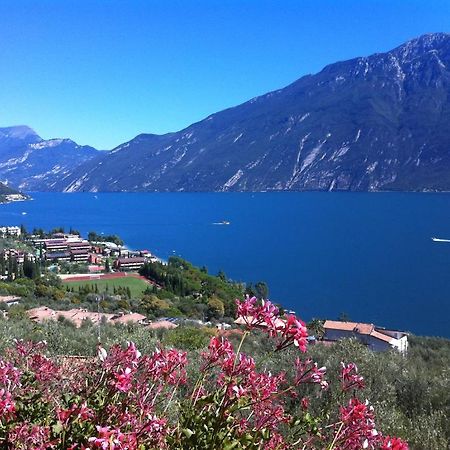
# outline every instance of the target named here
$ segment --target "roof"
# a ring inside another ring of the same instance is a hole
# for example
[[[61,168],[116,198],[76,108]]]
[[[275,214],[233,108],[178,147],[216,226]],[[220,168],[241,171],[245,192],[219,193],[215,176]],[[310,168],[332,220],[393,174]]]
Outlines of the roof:
[[[47,239],[43,242],[47,245],[63,245],[67,244],[67,240],[65,239]]]
[[[102,313],[91,312],[83,309],[72,309],[68,311],[55,311],[57,317],[63,317],[71,321],[78,327],[80,327],[84,320],[89,320],[94,323],[98,323],[103,319],[110,321],[114,316],[114,314]]]
[[[138,323],[142,321],[147,320],[147,317],[141,314],[135,313],[129,313],[116,318],[112,319],[114,323],[120,323],[125,324],[129,322]]]
[[[103,318],[109,321],[115,316],[113,314],[90,312],[83,309],[73,309],[66,311],[56,311],[50,308],[43,306],[40,307],[34,308],[27,311],[29,318],[38,322],[41,322],[45,320],[55,319],[59,317],[63,317],[73,322],[75,326],[80,327],[84,320],[90,320],[94,323],[99,323]]]
[[[395,339],[395,338],[382,333],[382,332],[376,330],[374,324],[359,323],[353,322],[344,322],[338,321],[326,320],[324,324],[324,330],[335,330],[346,331],[364,335],[370,336],[388,343]]]
[[[361,323],[351,322],[346,322],[338,321],[326,320],[324,324],[324,329],[333,329],[345,331],[350,331],[357,332],[361,334],[370,334],[376,327],[372,324]]]
[[[50,308],[43,306],[39,307],[37,307],[26,311],[26,312],[30,319],[35,320],[39,322],[46,320],[52,319],[55,315],[55,311]]]
[[[90,248],[91,244],[87,241],[75,241],[73,242],[67,242],[67,245],[70,247],[82,247],[89,246]]]
[[[0,302],[2,303],[17,302],[21,300],[21,297],[15,296],[2,296],[4,295],[0,296]]]
[[[118,257],[117,262],[121,264],[132,263],[145,263],[146,261],[146,259],[142,257],[136,257],[132,258],[119,258]]]
[[[71,250],[71,254],[74,255],[88,255],[88,250],[84,249],[73,249],[75,250]]]
[[[165,320],[161,320],[159,321],[153,322],[148,325],[147,327],[151,329],[163,329],[161,328],[168,329],[172,329],[178,327],[178,325],[177,325],[172,322]]]

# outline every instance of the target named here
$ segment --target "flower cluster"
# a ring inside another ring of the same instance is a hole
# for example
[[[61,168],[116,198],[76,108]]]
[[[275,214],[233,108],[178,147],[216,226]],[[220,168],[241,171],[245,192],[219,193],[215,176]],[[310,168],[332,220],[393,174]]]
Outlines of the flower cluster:
[[[363,389],[365,385],[364,384],[364,378],[358,374],[358,369],[356,364],[352,363],[346,364],[342,362],[341,365],[342,366],[341,371],[341,376],[342,390],[347,391],[353,389]]]
[[[78,359],[75,366],[45,356],[45,343],[16,342],[15,347],[7,351],[5,359],[0,359],[0,441],[5,448],[29,450],[133,450],[152,449],[173,450],[183,448],[228,448],[282,450],[326,448],[330,450],[407,450],[407,444],[400,439],[383,435],[375,427],[375,413],[369,403],[350,396],[355,390],[364,388],[364,381],[353,363],[343,364],[340,375],[342,395],[349,399],[333,414],[320,414],[315,418],[308,403],[316,391],[319,396],[328,386],[325,367],[320,367],[310,358],[295,360],[293,373],[273,373],[241,350],[248,333],[255,328],[263,329],[274,341],[276,352],[292,345],[306,352],[307,333],[303,322],[292,316],[282,316],[277,307],[268,301],[247,298],[238,305],[239,321],[247,327],[236,350],[228,338],[218,335],[212,337],[207,348],[200,356],[200,364],[191,364],[198,381],[189,380],[187,354],[172,348],[157,347],[152,354],[142,355],[131,341],[126,346],[114,345],[108,349],[98,346],[96,358]]]
[[[305,361],[301,361],[300,359],[297,359],[295,365],[296,369],[295,380],[295,384],[298,385],[302,383],[315,383],[320,385],[322,389],[328,389],[328,382],[324,378],[326,371],[326,367],[319,368],[317,363],[313,362],[311,358],[309,358]]]
[[[247,297],[243,302],[238,300],[236,301],[238,317],[238,321],[246,325],[248,329],[259,328],[265,331],[271,337],[276,339],[276,350],[279,351],[292,345],[298,347],[302,352],[306,351],[308,333],[304,322],[298,319],[293,315],[289,315],[281,318],[279,309],[268,300],[259,300],[255,297]]]

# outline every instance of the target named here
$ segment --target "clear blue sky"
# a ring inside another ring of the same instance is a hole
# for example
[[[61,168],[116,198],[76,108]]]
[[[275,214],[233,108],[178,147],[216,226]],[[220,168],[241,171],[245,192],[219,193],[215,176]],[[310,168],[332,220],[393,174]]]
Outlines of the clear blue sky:
[[[82,144],[89,144],[101,149],[110,149],[142,132],[161,133],[178,130],[217,111],[286,85],[305,74],[319,71],[326,64],[349,58],[388,50],[411,38],[427,32],[450,31],[450,0],[271,0],[146,0],[85,0],[1,0],[0,8],[0,126],[23,124],[31,126],[44,138],[70,137]]]

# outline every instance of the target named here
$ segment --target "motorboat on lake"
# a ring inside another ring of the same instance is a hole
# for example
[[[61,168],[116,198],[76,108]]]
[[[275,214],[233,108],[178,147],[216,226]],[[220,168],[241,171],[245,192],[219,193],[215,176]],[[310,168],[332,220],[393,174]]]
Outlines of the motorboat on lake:
[[[433,237],[430,239],[434,242],[443,242],[450,243],[450,239],[436,238],[438,237]]]

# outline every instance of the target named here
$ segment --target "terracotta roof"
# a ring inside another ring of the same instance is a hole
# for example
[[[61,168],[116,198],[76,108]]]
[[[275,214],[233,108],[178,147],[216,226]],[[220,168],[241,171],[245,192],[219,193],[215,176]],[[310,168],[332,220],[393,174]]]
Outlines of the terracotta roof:
[[[393,340],[396,339],[392,337],[384,334],[378,331],[374,330],[370,335],[376,338],[389,343]]]
[[[138,323],[147,319],[144,315],[136,313],[129,313],[131,314],[126,314],[119,317],[115,318],[112,319],[114,323],[120,323],[125,324],[129,322]]]
[[[55,311],[50,308],[43,306],[31,309],[26,312],[30,319],[34,320],[38,322],[41,322],[45,320],[49,320],[55,317]]]
[[[372,324],[349,322],[326,320],[324,324],[324,329],[347,331],[356,333],[364,335],[368,335],[380,340],[390,343],[394,338],[383,333],[379,331],[375,330],[375,326]]]
[[[324,324],[324,328],[340,330],[345,331],[352,331],[357,332],[361,334],[370,334],[375,328],[373,324],[369,324],[352,322],[346,322],[338,321],[326,320]]]
[[[147,327],[151,329],[159,329],[163,328],[168,329],[172,329],[177,327],[179,326],[169,321],[163,320],[159,321],[158,321],[150,323]]]
[[[56,311],[56,317],[63,317],[71,321],[78,327],[80,327],[84,320],[89,320],[93,323],[98,323],[104,318],[109,322],[115,316],[114,314],[102,313],[91,312],[83,309],[72,309],[68,311]]]

